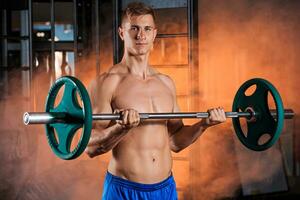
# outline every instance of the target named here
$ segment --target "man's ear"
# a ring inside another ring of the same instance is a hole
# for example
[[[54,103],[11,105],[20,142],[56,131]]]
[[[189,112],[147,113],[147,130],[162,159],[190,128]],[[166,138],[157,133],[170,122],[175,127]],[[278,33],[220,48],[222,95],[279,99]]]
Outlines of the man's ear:
[[[118,30],[119,35],[122,41],[124,41],[124,32],[122,27],[119,27]]]

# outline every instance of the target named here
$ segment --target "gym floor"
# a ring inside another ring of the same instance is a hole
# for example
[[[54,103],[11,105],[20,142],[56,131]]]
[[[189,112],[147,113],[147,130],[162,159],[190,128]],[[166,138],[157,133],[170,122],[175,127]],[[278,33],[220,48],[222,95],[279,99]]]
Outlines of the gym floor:
[[[247,80],[256,77],[264,78],[270,81],[280,92],[285,108],[291,108],[295,113],[294,119],[285,120],[283,132],[278,142],[271,148],[262,152],[253,152],[241,145],[235,134],[230,119],[224,124],[209,130],[194,144],[182,152],[173,155],[174,164],[173,171],[177,184],[179,199],[269,199],[294,197],[300,195],[300,140],[299,133],[300,92],[299,68],[300,38],[300,1],[288,0],[199,0],[165,1],[161,3],[153,0],[145,1],[157,9],[159,34],[150,59],[151,64],[160,72],[167,74],[175,80],[178,101],[182,112],[204,111],[208,108],[221,105],[228,111],[231,110],[233,98],[240,85]],[[24,126],[22,119],[23,113],[27,111],[37,112],[44,111],[44,104],[48,91],[54,80],[63,75],[72,75],[77,77],[88,87],[90,82],[98,75],[104,72],[117,61],[120,54],[115,37],[116,24],[119,13],[114,10],[116,2],[125,4],[131,0],[116,0],[112,1],[82,0],[28,0],[21,3],[16,0],[5,0],[1,8],[1,26],[0,107],[0,159],[0,199],[73,199],[100,199],[103,181],[111,153],[91,159],[84,155],[75,160],[65,161],[56,157],[50,149],[43,125]],[[184,120],[188,125],[196,120]],[[270,107],[274,106],[270,99]],[[53,11],[55,18],[51,18]]]

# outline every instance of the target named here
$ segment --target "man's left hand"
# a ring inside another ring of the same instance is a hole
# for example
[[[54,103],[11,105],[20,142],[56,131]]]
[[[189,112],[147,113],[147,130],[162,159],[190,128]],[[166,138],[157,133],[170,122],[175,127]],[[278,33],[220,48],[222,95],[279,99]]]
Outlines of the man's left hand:
[[[205,122],[207,126],[212,126],[222,123],[226,121],[226,117],[224,109],[220,107],[211,109],[208,110],[209,116],[209,117],[205,119]]]

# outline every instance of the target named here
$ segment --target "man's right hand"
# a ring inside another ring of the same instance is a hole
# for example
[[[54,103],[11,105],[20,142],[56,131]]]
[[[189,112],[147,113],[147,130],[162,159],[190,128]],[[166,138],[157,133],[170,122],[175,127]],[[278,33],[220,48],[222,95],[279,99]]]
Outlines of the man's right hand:
[[[135,127],[139,125],[140,121],[139,113],[135,110],[131,109],[117,109],[113,111],[116,114],[120,114],[121,116],[121,120],[116,120],[117,126],[115,125],[112,126],[101,130],[98,129],[92,130],[92,134],[86,149],[85,151],[88,155],[91,158],[105,153],[112,149],[121,140],[123,136],[125,136],[128,131],[124,131],[124,129],[128,130],[129,129]]]
[[[117,123],[121,125],[123,129],[129,129],[138,126],[140,122],[140,118],[139,114],[136,110],[132,109],[115,109],[114,112],[114,114],[120,114],[121,116],[121,120],[116,120]]]

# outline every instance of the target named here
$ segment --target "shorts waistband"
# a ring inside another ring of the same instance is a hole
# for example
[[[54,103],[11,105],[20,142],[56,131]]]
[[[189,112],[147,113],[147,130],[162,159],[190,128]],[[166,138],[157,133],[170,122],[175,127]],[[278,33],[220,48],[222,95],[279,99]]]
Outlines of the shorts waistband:
[[[128,187],[126,188],[132,189],[144,191],[151,191],[158,190],[170,185],[171,184],[175,183],[172,173],[169,177],[162,181],[158,183],[151,184],[147,184],[139,183],[124,179],[114,175],[107,171],[106,178],[106,180],[110,182],[112,184],[117,184],[121,186]]]

